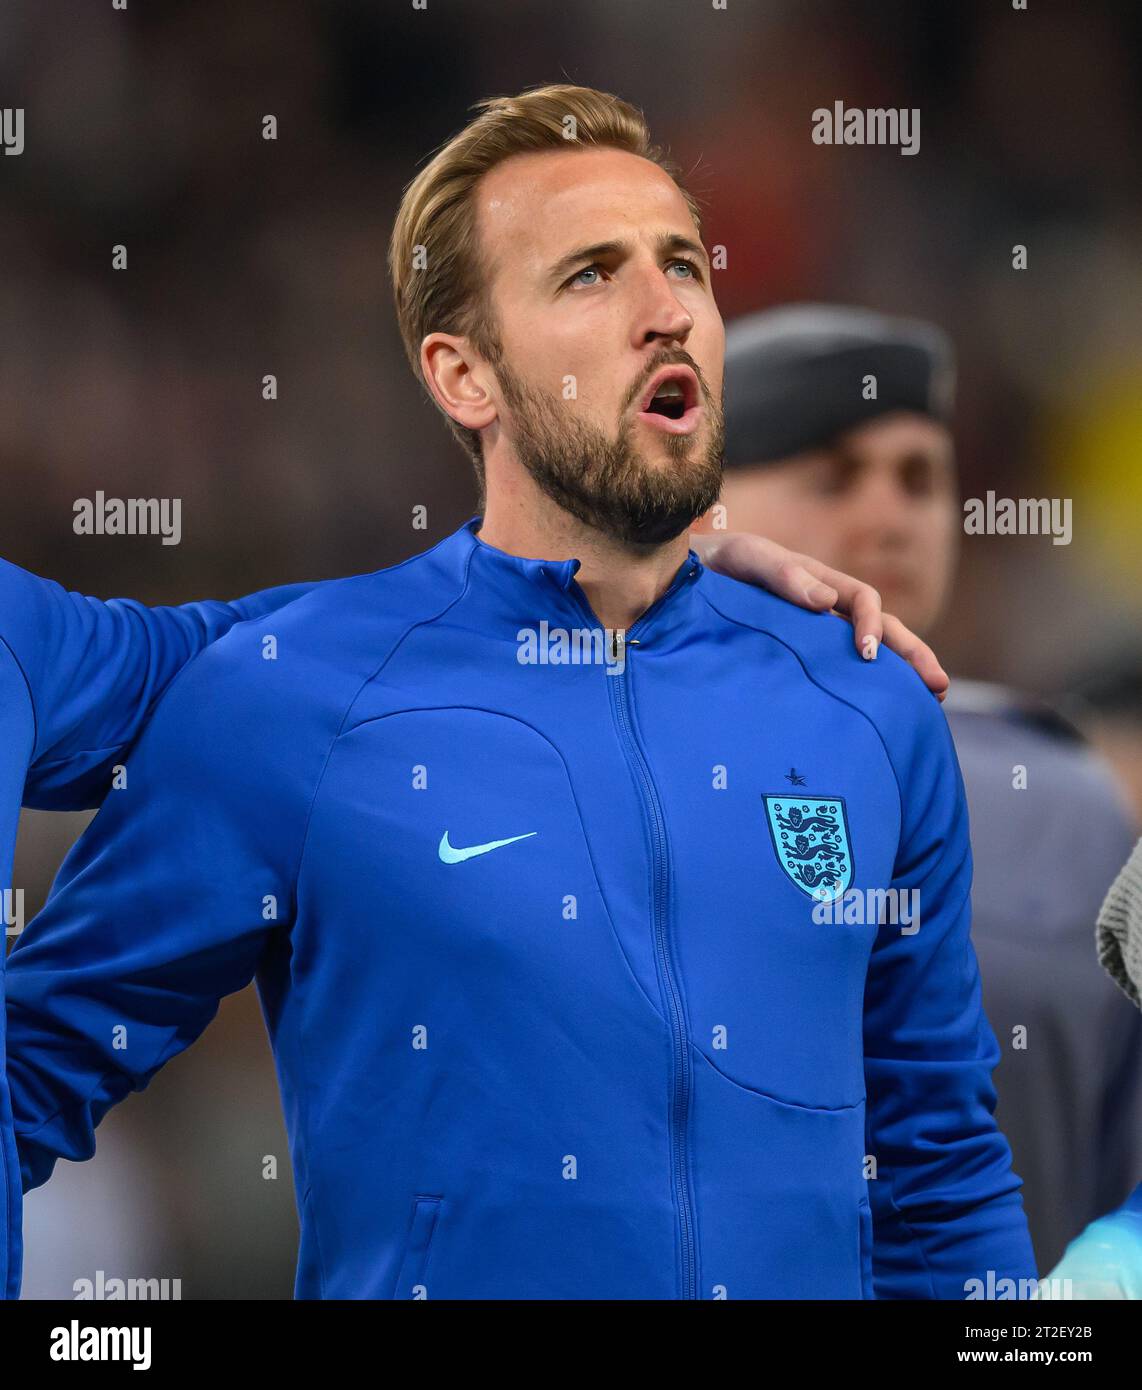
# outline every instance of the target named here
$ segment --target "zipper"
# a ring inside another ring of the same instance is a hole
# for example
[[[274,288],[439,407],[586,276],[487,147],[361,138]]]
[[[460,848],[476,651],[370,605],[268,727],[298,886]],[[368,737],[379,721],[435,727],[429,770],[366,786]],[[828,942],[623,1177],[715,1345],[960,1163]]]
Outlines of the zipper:
[[[623,649],[641,644],[635,635],[693,571],[685,569],[673,585],[644,613],[625,636],[619,629],[611,632],[612,657],[625,657],[618,675],[604,677],[613,689],[612,710],[627,752],[628,761],[636,775],[651,828],[653,853],[653,903],[655,942],[671,1029],[672,1051],[670,1124],[672,1172],[682,1255],[682,1298],[698,1298],[695,1224],[691,1194],[688,1125],[692,1079],[689,1039],[669,934],[669,870],[663,810],[649,768],[632,726],[627,664],[630,654]],[[572,581],[571,590],[595,626],[600,625],[579,585]]]

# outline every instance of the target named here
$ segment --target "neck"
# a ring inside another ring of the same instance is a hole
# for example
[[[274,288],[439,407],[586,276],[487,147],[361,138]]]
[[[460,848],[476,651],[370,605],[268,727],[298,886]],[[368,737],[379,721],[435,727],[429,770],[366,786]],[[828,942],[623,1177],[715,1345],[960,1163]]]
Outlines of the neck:
[[[672,541],[650,545],[629,544],[613,539],[577,519],[532,485],[530,489],[490,489],[479,533],[480,539],[496,548],[524,558],[559,560],[577,558],[582,563],[576,577],[602,627],[626,631],[667,589],[688,553],[689,540],[686,532]]]

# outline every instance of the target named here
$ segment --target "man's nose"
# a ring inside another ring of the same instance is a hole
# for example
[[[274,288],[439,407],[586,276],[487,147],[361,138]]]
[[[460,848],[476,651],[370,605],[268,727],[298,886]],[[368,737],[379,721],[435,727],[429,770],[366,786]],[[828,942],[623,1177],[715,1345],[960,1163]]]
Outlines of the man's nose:
[[[694,318],[673,291],[662,270],[657,267],[652,271],[640,277],[638,284],[638,298],[633,321],[633,334],[635,345],[640,347],[650,342],[676,342],[680,345],[685,343],[694,326]]]

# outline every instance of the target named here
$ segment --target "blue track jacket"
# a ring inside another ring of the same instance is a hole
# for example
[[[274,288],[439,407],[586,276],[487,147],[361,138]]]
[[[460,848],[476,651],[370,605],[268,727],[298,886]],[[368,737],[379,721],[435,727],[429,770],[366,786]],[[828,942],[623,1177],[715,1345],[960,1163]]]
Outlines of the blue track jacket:
[[[99,1118],[201,1034],[223,997],[256,977],[277,1066],[291,1146],[301,1226],[297,1296],[347,1298],[963,1298],[970,1278],[1035,1276],[1010,1149],[992,1119],[997,1044],[984,1016],[969,929],[970,850],[963,789],[944,716],[915,673],[887,651],[870,667],[853,650],[849,626],[703,569],[693,552],[663,595],[601,660],[580,661],[599,626],[574,578],[579,562],[515,558],[480,541],[476,517],[433,549],[391,569],[327,584],[266,619],[239,624],[176,678],[128,762],[128,788],[112,794],[65,864],[49,904],[22,936],[9,961],[10,1078],[25,1188],[45,1181],[57,1157],[89,1158]],[[919,893],[919,930],[864,920],[863,889]],[[856,903],[841,921],[818,921],[824,897],[843,892]]]
[[[150,608],[131,600],[105,601],[74,593],[0,559],[0,879],[6,924],[18,928],[17,898],[10,885],[20,805],[57,810],[78,810],[97,806],[106,792],[110,775],[163,690],[191,657],[237,622],[272,610],[308,591],[312,585],[299,584],[263,592],[232,603],[209,601],[172,608]],[[4,1064],[4,1030],[0,1025],[0,1298],[18,1297],[21,1259],[19,1171]],[[0,999],[5,981],[0,957]]]

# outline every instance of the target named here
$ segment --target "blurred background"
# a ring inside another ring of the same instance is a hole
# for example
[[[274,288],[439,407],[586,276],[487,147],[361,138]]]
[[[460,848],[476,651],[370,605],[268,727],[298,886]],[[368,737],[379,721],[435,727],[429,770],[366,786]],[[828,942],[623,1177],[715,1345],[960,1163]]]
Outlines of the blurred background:
[[[118,12],[87,0],[8,0],[0,10],[0,105],[26,109],[25,153],[0,160],[0,460],[5,494],[0,540],[7,559],[81,590],[167,603],[382,567],[436,542],[474,511],[470,468],[406,367],[385,278],[386,241],[403,186],[481,97],[564,79],[614,91],[643,108],[706,206],[705,239],[730,251],[714,286],[724,317],[788,300],[837,300],[934,320],[953,335],[961,368],[956,434],[964,495],[1073,498],[1074,542],[1056,548],[1047,537],[965,538],[953,607],[932,641],[949,671],[1073,698],[1126,771],[1139,754],[1142,641],[1142,9],[1134,2],[1033,0],[1025,13],[1000,0],[730,0],[723,11],[706,0],[431,0],[423,11],[405,0],[155,0]],[[70,1297],[75,1278],[149,1273],[181,1278],[183,1298],[289,1298],[297,1234],[285,1131],[256,995],[228,998],[206,1036],[104,1122],[95,1161],[60,1165],[51,1185],[27,1198],[26,1297]],[[810,112],[841,99],[849,107],[920,107],[921,153],[814,146]],[[183,542],[73,534],[73,503],[100,488],[110,497],[181,497]],[[15,880],[36,907],[83,818],[29,814],[22,825]],[[128,246],[129,270],[111,270],[113,244]],[[1012,272],[1014,244],[1029,246],[1029,269]],[[278,376],[279,400],[262,400],[264,374]],[[265,114],[277,116],[277,142],[260,138]],[[427,507],[428,532],[411,528],[416,506]]]

